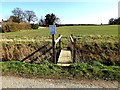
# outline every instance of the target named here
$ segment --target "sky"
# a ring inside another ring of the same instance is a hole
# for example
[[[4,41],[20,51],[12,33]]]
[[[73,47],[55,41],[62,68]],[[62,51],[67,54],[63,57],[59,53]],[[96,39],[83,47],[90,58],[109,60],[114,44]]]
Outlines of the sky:
[[[118,0],[111,0],[105,1],[93,0],[75,1],[75,0],[71,2],[65,1],[67,2],[59,1],[55,1],[55,0],[50,2],[46,1],[47,2],[39,1],[32,0],[31,2],[30,0],[26,2],[22,1],[21,2],[17,2],[14,0],[13,1],[7,0],[2,0],[0,3],[0,12],[3,14],[0,14],[0,20],[3,19],[5,20],[9,18],[12,14],[12,10],[17,7],[21,8],[23,11],[28,10],[33,10],[35,13],[39,21],[42,16],[44,18],[45,15],[48,14],[54,13],[56,16],[60,18],[60,23],[63,24],[102,24],[108,24],[109,19],[112,18],[117,18],[118,16]]]

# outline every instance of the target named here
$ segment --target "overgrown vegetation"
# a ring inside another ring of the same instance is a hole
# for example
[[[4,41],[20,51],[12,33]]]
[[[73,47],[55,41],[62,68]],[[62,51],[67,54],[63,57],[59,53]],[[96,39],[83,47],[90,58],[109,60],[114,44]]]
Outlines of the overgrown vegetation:
[[[39,25],[37,24],[31,24],[31,28],[34,29],[38,29]]]
[[[2,26],[2,32],[4,33],[8,32],[12,32],[24,30],[28,30],[32,29],[30,24],[20,23],[21,24],[12,22],[11,23],[9,22],[3,25]]]
[[[100,63],[101,62],[93,61],[93,63],[91,65],[87,63],[79,64],[81,63],[75,63],[69,66],[70,67],[65,67],[57,66],[54,64],[50,62],[47,61],[49,60],[43,60],[39,65],[37,64],[24,63],[19,61],[12,61],[4,62],[0,62],[0,64],[3,64],[1,65],[0,65],[2,69],[2,73],[4,74],[15,75],[20,75],[18,74],[25,76],[23,75],[28,75],[28,76],[32,75],[34,77],[55,78],[69,78],[80,79],[84,78],[89,79],[96,79],[113,80],[118,80],[120,77],[120,66],[107,66]]]
[[[9,22],[3,25],[2,26],[2,31],[3,33],[10,32],[22,31],[25,30],[38,29],[39,25],[37,24],[33,24],[21,23]]]
[[[119,66],[120,64],[119,57],[119,53],[118,42],[103,42],[99,41],[101,42],[83,42],[79,43],[76,45],[77,49],[81,53],[80,57],[81,56],[83,61],[86,62],[90,63],[91,62],[94,60],[98,61],[106,65],[115,65]],[[2,45],[2,60],[5,61],[15,61],[23,59],[32,53],[37,50],[41,47],[45,45],[48,42],[44,42],[42,41],[40,42],[3,42]],[[48,48],[51,47],[52,46],[51,42],[47,47],[47,48],[44,48],[28,59],[29,60],[39,61],[42,59],[38,58],[38,60],[35,60],[36,56],[37,57]],[[43,54],[43,57],[47,59],[48,58],[53,54],[51,53],[50,53],[45,56]],[[70,44],[65,45],[67,46],[63,46],[66,48],[67,47],[71,49],[72,51],[72,45]],[[77,55],[79,55],[78,53]]]
[[[106,42],[98,41],[96,42],[82,42],[76,45],[77,48],[81,54],[82,60],[85,62],[89,62],[89,63],[93,61],[94,60],[98,61],[104,64],[109,66],[110,65],[116,65],[120,66],[119,53],[119,47],[118,42]]]
[[[46,49],[50,47],[50,44],[48,44],[50,42],[6,42],[8,43],[3,42],[2,45],[2,61],[15,61],[22,60],[33,53],[34,52],[37,51],[37,52],[33,55],[26,59],[25,62],[34,63],[38,63],[43,59],[47,59],[51,57],[51,52],[46,54],[47,55],[44,55],[41,57],[38,56],[41,55]],[[38,52],[37,50],[43,46],[46,45],[47,43],[48,45],[48,46],[43,48],[39,51]]]

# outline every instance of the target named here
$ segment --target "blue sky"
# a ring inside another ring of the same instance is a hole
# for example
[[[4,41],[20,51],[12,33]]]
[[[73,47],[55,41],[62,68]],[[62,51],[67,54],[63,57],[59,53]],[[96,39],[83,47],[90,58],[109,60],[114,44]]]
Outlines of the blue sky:
[[[36,14],[39,20],[40,19],[42,15],[43,18],[46,14],[53,13],[58,17],[60,18],[62,24],[99,24],[104,23],[102,24],[107,24],[109,19],[112,18],[117,18],[118,16],[118,1],[113,0],[113,1],[108,2],[101,1],[103,2],[98,2],[96,1],[92,2],[88,1],[84,2],[1,2],[2,6],[1,10],[2,12],[2,16],[0,16],[0,21],[3,17],[3,19],[8,19],[12,13],[11,11],[15,9],[14,8],[18,7],[22,9],[23,11],[26,10],[33,10]]]

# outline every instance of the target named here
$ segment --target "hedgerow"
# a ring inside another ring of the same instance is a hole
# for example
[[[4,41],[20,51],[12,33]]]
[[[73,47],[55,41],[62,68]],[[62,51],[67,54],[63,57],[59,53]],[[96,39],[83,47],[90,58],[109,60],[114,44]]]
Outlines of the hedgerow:
[[[28,30],[32,29],[30,24],[23,23],[19,23],[9,22],[7,23],[3,25],[2,24],[2,29],[3,33],[10,32],[12,32],[24,30]]]

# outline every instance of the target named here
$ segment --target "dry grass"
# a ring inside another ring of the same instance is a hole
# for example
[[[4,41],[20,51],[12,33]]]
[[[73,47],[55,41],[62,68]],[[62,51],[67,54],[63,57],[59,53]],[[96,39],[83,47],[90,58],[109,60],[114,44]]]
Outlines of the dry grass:
[[[34,52],[44,45],[45,43],[44,44],[42,43],[43,44],[39,43],[31,43],[33,42],[26,43],[28,42],[21,43],[7,42],[8,43],[3,42],[2,45],[2,61],[15,61],[22,60],[26,57],[30,55],[30,54]],[[33,61],[31,60],[35,60],[37,63],[37,61],[40,61],[45,58],[49,58],[50,57],[50,53],[48,53],[41,58],[38,58],[37,57],[45,51],[45,48],[42,49],[42,50],[36,53],[32,56],[27,59],[28,60]],[[37,58],[38,59],[36,60],[35,59]],[[48,46],[49,48],[49,45]]]

